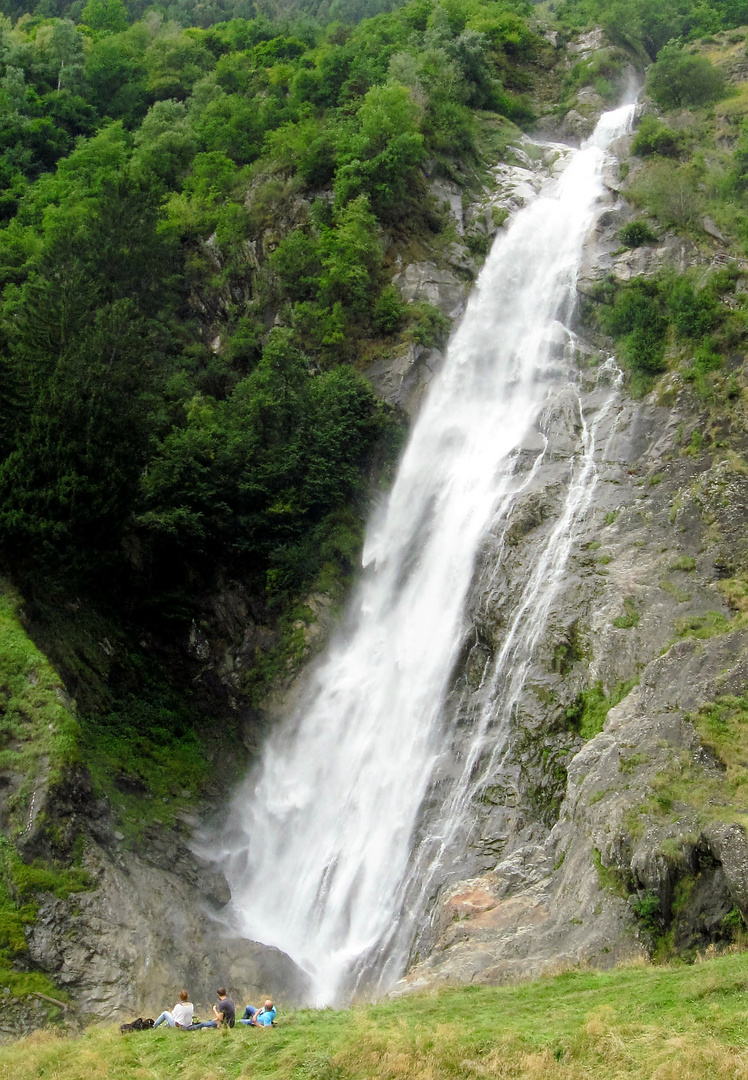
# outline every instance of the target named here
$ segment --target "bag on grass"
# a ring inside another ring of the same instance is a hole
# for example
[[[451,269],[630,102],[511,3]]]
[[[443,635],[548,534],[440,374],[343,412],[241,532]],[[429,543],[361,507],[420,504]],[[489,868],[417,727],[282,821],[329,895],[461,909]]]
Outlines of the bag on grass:
[[[140,1017],[129,1023],[124,1023],[120,1025],[120,1031],[123,1033],[134,1031],[140,1031],[153,1028],[154,1024],[154,1020],[151,1018],[145,1019]]]

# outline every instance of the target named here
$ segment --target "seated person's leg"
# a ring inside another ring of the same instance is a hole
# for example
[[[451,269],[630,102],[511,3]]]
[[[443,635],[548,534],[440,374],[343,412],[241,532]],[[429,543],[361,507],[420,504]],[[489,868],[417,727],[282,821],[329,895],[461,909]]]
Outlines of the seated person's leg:
[[[250,1005],[247,1005],[244,1012],[243,1017],[239,1018],[237,1022],[248,1025],[252,1025],[255,1016],[258,1011],[258,1009]]]
[[[162,1023],[166,1023],[167,1027],[174,1028],[175,1024],[171,1012],[165,1010],[157,1019],[154,1023],[153,1027],[156,1028]]]

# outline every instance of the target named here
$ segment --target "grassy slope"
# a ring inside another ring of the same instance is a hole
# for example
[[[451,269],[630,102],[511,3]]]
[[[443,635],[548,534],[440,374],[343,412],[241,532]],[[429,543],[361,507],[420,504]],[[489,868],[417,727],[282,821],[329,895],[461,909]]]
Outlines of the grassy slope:
[[[688,967],[625,967],[603,975],[577,971],[512,987],[466,987],[343,1012],[302,1012],[281,1016],[281,1025],[267,1033],[245,1028],[227,1032],[201,1032],[191,1036],[162,1030],[124,1036],[105,1026],[73,1039],[42,1032],[0,1049],[0,1080],[167,1080],[228,1080],[248,1076],[299,1080],[345,1080],[460,1077],[543,1078],[647,1078],[651,1080],[695,1080],[748,1077],[748,999],[748,953],[724,956]]]
[[[23,971],[28,957],[24,927],[36,918],[37,900],[40,893],[52,892],[62,897],[89,887],[87,876],[79,866],[54,866],[36,861],[29,865],[22,862],[11,840],[18,840],[26,831],[33,799],[42,788],[65,782],[65,770],[79,760],[79,725],[67,705],[62,683],[47,659],[29,639],[18,617],[19,599],[10,586],[0,578],[0,779],[0,814],[4,831],[0,838],[0,994],[6,1011],[35,992],[64,996],[43,973]],[[46,1012],[51,1019],[60,1014],[54,1007]]]
[[[22,831],[26,820],[34,785],[41,781],[46,771],[52,775],[77,760],[79,729],[76,721],[66,706],[62,683],[47,659],[31,641],[21,626],[17,613],[19,599],[5,581],[0,578],[0,769],[26,778],[18,790],[8,801],[9,832],[14,833]]]

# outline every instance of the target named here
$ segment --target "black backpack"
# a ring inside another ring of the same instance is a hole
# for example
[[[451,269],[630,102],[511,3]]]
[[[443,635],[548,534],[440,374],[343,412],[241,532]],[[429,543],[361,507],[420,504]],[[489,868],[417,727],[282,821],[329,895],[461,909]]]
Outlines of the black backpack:
[[[154,1020],[151,1018],[145,1019],[140,1017],[129,1023],[124,1023],[120,1025],[120,1031],[123,1033],[152,1029],[154,1025]]]

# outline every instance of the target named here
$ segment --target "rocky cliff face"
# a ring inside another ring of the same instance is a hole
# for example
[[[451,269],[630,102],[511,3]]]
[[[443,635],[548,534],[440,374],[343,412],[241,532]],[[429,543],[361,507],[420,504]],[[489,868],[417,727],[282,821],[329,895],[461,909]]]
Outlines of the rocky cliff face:
[[[451,982],[498,982],[582,963],[604,966],[639,955],[690,955],[710,947],[726,947],[743,930],[748,869],[741,726],[748,678],[748,639],[739,610],[748,545],[744,525],[748,508],[744,356],[737,353],[731,360],[736,389],[730,411],[711,410],[674,374],[643,401],[622,400],[604,421],[597,458],[598,482],[513,715],[503,759],[473,804],[473,825],[456,860],[462,867],[445,878],[430,923],[415,946],[413,966],[395,992]],[[503,643],[508,619],[561,511],[568,460],[582,451],[579,416],[560,399],[554,405],[550,451],[514,511],[512,526],[502,540],[490,536],[473,584],[471,622],[455,682],[455,707],[470,715],[470,702],[483,693],[480,676]],[[581,295],[610,273],[622,280],[666,268],[700,267],[708,274],[714,247],[666,235],[646,254],[614,255],[617,230],[631,215],[611,176],[611,207],[602,214],[578,281]],[[580,402],[588,421],[600,410],[599,393],[589,377],[596,358],[580,340]],[[455,728],[466,744],[472,738],[469,724]]]
[[[746,689],[748,636],[741,629],[730,633],[725,604],[717,589],[727,548],[735,554],[741,539],[735,528],[748,491],[745,473],[732,461],[682,456],[684,412],[647,403],[623,406],[594,500],[512,724],[508,755],[475,809],[476,823],[466,860],[475,874],[446,886],[420,950],[429,954],[407,975],[406,986],[419,986],[436,981],[499,981],[585,960],[601,966],[653,948],[656,939],[670,933],[673,946],[691,950],[731,940],[730,911],[746,912],[745,882],[748,863],[744,807],[735,804],[719,754],[707,744],[692,719],[716,701],[742,695]],[[501,583],[486,603],[485,595],[473,618],[479,644],[467,653],[461,678],[468,680],[476,649],[495,649],[501,642],[500,612],[511,600],[553,519],[559,481],[551,475],[539,477],[536,490],[528,494],[527,530],[513,549],[501,553]],[[585,743],[576,727],[580,709],[592,693],[612,700],[634,680],[638,682],[608,714],[603,730]],[[489,556],[477,580],[476,600],[487,577],[497,577]],[[716,627],[724,631],[712,637],[691,636]]]
[[[91,837],[87,840],[84,864],[91,876],[93,888],[62,900],[50,894],[40,901],[37,917],[27,932],[28,958],[36,968],[49,974],[73,999],[80,1013],[105,1019],[158,1014],[173,1004],[182,985],[187,986],[201,1018],[210,1018],[217,985],[228,985],[238,1001],[254,1001],[269,994],[285,1005],[304,1000],[307,978],[281,951],[224,934],[217,914],[229,895],[224,879],[211,873],[192,854],[181,837],[172,830],[162,837],[153,829],[139,854],[121,849],[117,836],[99,824],[100,843]]]

